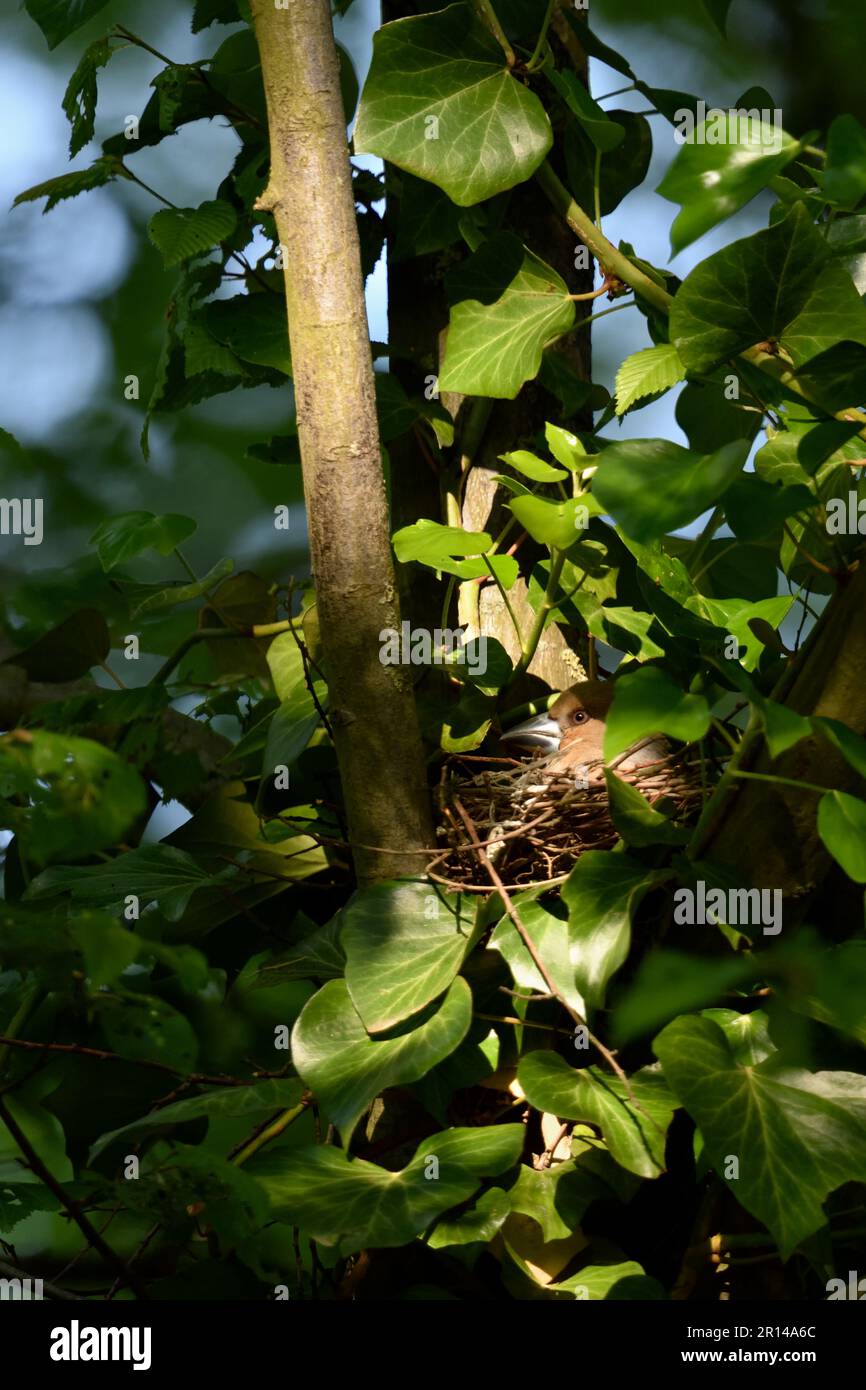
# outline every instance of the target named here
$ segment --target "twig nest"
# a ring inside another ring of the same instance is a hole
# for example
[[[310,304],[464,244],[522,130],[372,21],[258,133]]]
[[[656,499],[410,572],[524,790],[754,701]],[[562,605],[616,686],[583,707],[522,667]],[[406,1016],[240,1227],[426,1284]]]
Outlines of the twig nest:
[[[540,757],[530,762],[454,755],[445,763],[439,789],[437,835],[443,850],[428,864],[428,876],[455,891],[490,892],[490,881],[454,803],[458,800],[474,825],[477,836],[508,890],[517,891],[562,882],[583,852],[610,848],[620,839],[611,817],[602,761],[584,764],[575,775],[545,776],[546,759]],[[691,760],[687,749],[626,773],[614,767],[621,779],[635,786],[654,808],[664,812],[674,823],[687,824],[695,822],[705,796],[697,765]]]

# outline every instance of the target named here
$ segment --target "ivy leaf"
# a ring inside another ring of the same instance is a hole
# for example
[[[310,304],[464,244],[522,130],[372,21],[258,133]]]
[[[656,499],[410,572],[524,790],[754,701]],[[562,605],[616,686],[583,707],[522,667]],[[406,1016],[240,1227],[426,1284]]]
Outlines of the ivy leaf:
[[[830,126],[827,141],[827,159],[823,188],[827,200],[841,207],[854,207],[866,192],[866,129],[853,115],[840,115],[834,119]]]
[[[435,13],[401,19],[382,26],[374,36],[373,59],[361,98],[354,134],[355,152],[377,155],[438,186],[459,206],[471,206],[528,179],[542,162],[552,144],[552,129],[541,102],[528,88],[514,79],[505,64],[502,49],[469,5],[460,2]]]
[[[668,1297],[662,1285],[655,1279],[647,1275],[643,1267],[635,1261],[624,1259],[619,1252],[611,1251],[607,1259],[592,1258],[565,1281],[548,1285],[548,1293],[552,1295],[572,1295],[582,1301],[663,1301]]]
[[[47,201],[42,214],[49,212],[62,200],[76,197],[82,193],[104,185],[125,174],[121,161],[113,155],[102,155],[88,168],[67,173],[40,183],[17,195],[12,206],[46,197]]]
[[[545,1051],[535,1051],[523,1056],[518,1069],[518,1080],[530,1104],[539,1110],[559,1117],[598,1125],[613,1158],[624,1168],[640,1177],[654,1178],[664,1171],[665,1137],[677,1103],[657,1067],[645,1067],[629,1078],[630,1089],[640,1106],[637,1110],[620,1078],[596,1067],[576,1069],[561,1056]]]
[[[91,740],[37,730],[31,732],[17,731],[0,739],[0,785],[5,796],[19,798],[21,805],[0,801],[0,822],[21,836],[28,857],[41,866],[53,859],[80,858],[117,844],[146,808],[145,787],[137,772],[114,752]]]
[[[457,974],[472,939],[472,912],[461,897],[434,892],[430,884],[420,883],[377,884],[357,891],[342,910],[340,940],[346,955],[345,980],[352,1002],[366,1029],[372,1034],[387,1032],[427,1007],[447,990]]]
[[[617,776],[613,770],[605,769],[611,818],[618,833],[626,844],[639,848],[655,844],[683,845],[689,838],[689,831],[673,824],[669,818],[653,808],[637,787]]]
[[[740,440],[724,445],[713,454],[702,456],[666,440],[629,440],[609,446],[600,456],[598,471],[593,481],[593,493],[603,508],[613,516],[627,534],[639,542],[655,540],[695,519],[717,501],[743,469],[750,450],[748,441]]]
[[[739,1066],[721,1028],[708,1018],[682,1017],[671,1022],[654,1040],[653,1050],[660,1059],[667,1081],[701,1130],[708,1161],[729,1184],[737,1201],[768,1228],[786,1260],[801,1242],[827,1222],[822,1204],[828,1194],[845,1183],[866,1181],[866,1078],[850,1073],[783,1070],[773,1056],[757,1066]],[[739,1159],[737,1178],[727,1178],[731,1155]]]
[[[603,1006],[607,984],[627,958],[631,942],[631,920],[633,912],[656,879],[645,867],[624,854],[590,850],[580,856],[562,889],[562,897],[569,911],[570,958],[577,986],[591,1009]]]
[[[618,1045],[628,1043],[655,1030],[680,1014],[692,1013],[736,988],[744,988],[755,975],[755,965],[750,957],[732,952],[719,958],[690,956],[667,947],[650,953],[640,967],[634,980],[617,1002],[614,1036]],[[734,1014],[735,1019],[756,1017]]]
[[[168,555],[198,528],[192,519],[178,514],[155,515],[148,512],[129,512],[110,518],[99,526],[89,539],[95,545],[103,570],[107,572],[137,555],[152,549],[163,555]]]
[[[53,49],[72,33],[85,24],[106,6],[109,0],[25,0],[24,8],[41,29],[46,39],[49,49]]]
[[[625,128],[610,117],[606,111],[593,100],[586,88],[572,71],[564,68],[561,72],[549,66],[546,71],[550,81],[576,118],[597,150],[603,153],[609,153],[621,145],[625,137]]]
[[[815,507],[818,498],[805,484],[785,485],[768,481],[754,473],[744,473],[737,477],[724,496],[725,518],[737,539],[747,541],[769,536],[776,532],[785,520],[801,511]]]
[[[602,214],[606,215],[615,210],[623,199],[645,179],[652,155],[653,144],[651,128],[646,118],[638,113],[620,109],[612,109],[607,114],[624,133],[624,138],[612,155],[602,158],[599,182],[599,201]],[[583,127],[573,123],[566,128],[564,145],[569,188],[582,206],[593,207],[595,193],[594,184],[595,146]]]
[[[74,157],[93,137],[98,93],[97,88],[97,71],[108,63],[114,51],[106,36],[88,46],[73,73],[67,86],[62,103],[62,108],[72,126],[69,149],[70,157]]]
[[[735,113],[712,113],[709,119],[699,124],[681,149],[656,190],[662,196],[683,206],[671,229],[672,252],[676,254],[719,223],[732,215],[758,194],[800,151],[802,143],[771,124]]]
[[[421,1079],[431,1068],[451,1054],[464,1038],[471,1024],[472,998],[468,983],[458,976],[440,1004],[410,1030],[385,1039],[373,1040],[367,1033],[343,980],[331,980],[308,1001],[295,1025],[292,1036],[292,1058],[300,1076],[315,1093],[327,1117],[339,1130],[346,1146],[362,1114],[373,1099],[385,1089]]]
[[[818,804],[818,831],[822,842],[847,875],[857,883],[866,884],[866,802],[849,794],[834,790],[824,795]]]
[[[565,282],[551,267],[520,246],[518,239],[508,232],[491,237],[449,280],[449,294],[452,304],[445,355],[439,379],[440,390],[513,400],[524,383],[538,375],[544,349],[572,328],[576,314]],[[503,285],[503,266],[516,267],[513,277]]]
[[[152,242],[163,254],[164,267],[168,268],[176,265],[198,253],[209,249],[231,236],[237,225],[237,216],[233,207],[226,201],[206,201],[196,208],[178,208],[162,209],[153,215],[148,225],[148,233]]]
[[[614,700],[606,721],[604,756],[606,761],[611,761],[637,741],[652,734],[663,734],[687,742],[697,741],[707,733],[711,719],[709,706],[703,696],[684,693],[665,672],[655,667],[644,667],[623,676],[616,682]]]
[[[75,612],[40,637],[27,648],[8,657],[3,664],[21,667],[33,681],[58,682],[77,679],[87,674],[92,667],[106,661],[111,647],[111,637],[108,625],[102,613],[95,609],[82,609]]]
[[[577,435],[570,431],[547,422],[545,426],[545,438],[549,449],[558,462],[571,472],[580,471],[587,467],[587,456],[585,448]]]
[[[248,1086],[226,1087],[208,1091],[180,1100],[144,1115],[117,1129],[100,1136],[91,1147],[88,1162],[93,1164],[103,1152],[119,1140],[203,1118],[262,1118],[279,1110],[289,1109],[299,1102],[303,1093],[303,1084],[296,1078],[282,1079],[267,1079]]]
[[[701,262],[688,276],[675,295],[670,315],[670,334],[688,372],[705,373],[755,343],[776,339],[788,351],[797,366],[844,337],[866,343],[866,312],[846,271],[836,262],[828,264],[831,252],[801,203],[796,205],[783,221],[728,246]]]
[[[322,1245],[338,1247],[343,1256],[363,1247],[389,1248],[409,1243],[446,1211],[470,1199],[485,1177],[495,1177],[517,1164],[524,1143],[520,1125],[506,1124],[495,1126],[451,1129],[424,1139],[407,1167],[393,1172],[329,1146],[313,1146],[301,1150],[262,1152],[247,1165],[247,1172],[266,1189],[276,1219],[300,1226]]]
[[[676,348],[673,344],[665,343],[633,353],[623,361],[616,374],[616,414],[622,415],[639,399],[665,391],[685,378],[685,371]]]
[[[31,882],[26,894],[27,899],[42,899],[69,892],[73,900],[90,907],[110,908],[120,913],[127,895],[134,895],[140,899],[141,908],[155,902],[165,919],[174,923],[181,919],[193,894],[203,888],[216,887],[237,872],[232,867],[215,875],[207,871],[186,852],[165,844],[155,844],[130,850],[113,861],[80,868],[58,867],[46,869]]]
[[[582,1016],[585,1012],[585,1002],[575,984],[575,973],[572,961],[568,922],[535,901],[517,899],[515,904],[525,929],[556,986],[568,1004]],[[549,987],[529,953],[523,940],[509,916],[504,915],[490,938],[489,948],[499,952],[508,965],[516,988],[533,992],[549,993]]]

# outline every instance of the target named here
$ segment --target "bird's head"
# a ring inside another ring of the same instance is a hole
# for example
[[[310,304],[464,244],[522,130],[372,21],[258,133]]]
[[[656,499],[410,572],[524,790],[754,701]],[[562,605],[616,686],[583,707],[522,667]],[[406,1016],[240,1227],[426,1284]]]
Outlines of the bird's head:
[[[570,763],[588,763],[602,758],[605,721],[613,699],[614,688],[612,682],[586,681],[577,684],[560,694],[546,713],[533,717],[504,732],[501,740],[528,749],[538,749],[548,755],[568,751]]]

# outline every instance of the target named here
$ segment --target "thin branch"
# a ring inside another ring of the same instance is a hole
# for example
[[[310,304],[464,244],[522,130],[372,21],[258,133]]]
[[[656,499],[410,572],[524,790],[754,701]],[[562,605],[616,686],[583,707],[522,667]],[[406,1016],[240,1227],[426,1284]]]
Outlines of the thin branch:
[[[31,1171],[56,1198],[78,1227],[90,1246],[98,1252],[119,1278],[142,1302],[149,1299],[148,1292],[124,1261],[104,1239],[85,1214],[80,1204],[70,1196],[44,1163],[8,1108],[4,1100],[0,1096],[0,1117],[23,1155]]]

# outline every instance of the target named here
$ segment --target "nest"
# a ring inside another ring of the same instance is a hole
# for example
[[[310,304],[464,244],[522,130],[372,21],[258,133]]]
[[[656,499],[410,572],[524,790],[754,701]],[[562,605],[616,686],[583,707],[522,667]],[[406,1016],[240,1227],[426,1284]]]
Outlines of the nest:
[[[427,875],[453,891],[490,892],[491,881],[459,809],[466,813],[484,850],[508,891],[554,886],[565,879],[576,861],[585,851],[610,849],[620,838],[611,818],[603,762],[586,763],[579,776],[544,777],[544,758],[531,762],[452,755],[444,767],[439,792],[440,823],[436,833],[443,850],[428,864]],[[706,796],[698,769],[687,748],[627,774],[612,766],[621,778],[636,787],[651,805],[679,825],[694,824]]]

